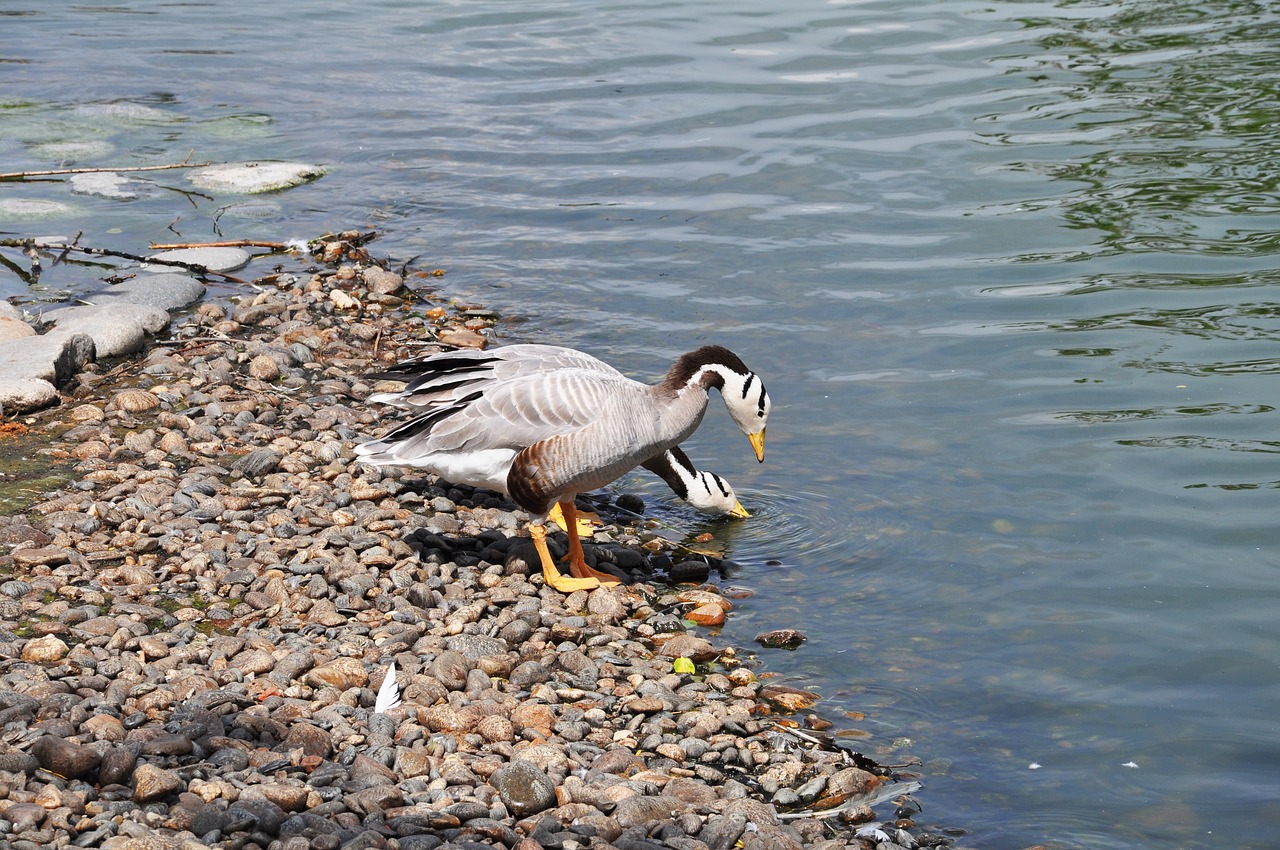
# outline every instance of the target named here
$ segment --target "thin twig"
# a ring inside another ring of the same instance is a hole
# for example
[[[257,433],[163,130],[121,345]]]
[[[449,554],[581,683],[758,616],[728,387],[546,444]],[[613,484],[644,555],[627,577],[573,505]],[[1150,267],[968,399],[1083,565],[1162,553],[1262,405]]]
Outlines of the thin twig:
[[[2,254],[0,254],[0,265],[15,273],[23,282],[29,285],[33,284],[37,281],[29,272],[10,260]]]
[[[149,246],[151,250],[176,250],[196,248],[249,247],[258,247],[276,250],[284,250],[288,248],[287,244],[282,242],[247,240],[231,240],[229,241],[174,243],[151,243]]]
[[[128,172],[142,172],[202,167],[214,164],[213,162],[191,163],[189,154],[186,160],[179,163],[149,166],[109,167],[84,167],[18,172],[0,173],[0,180],[20,180],[35,177],[55,176],[85,173]]]
[[[89,247],[66,243],[46,243],[34,239],[0,239],[0,247],[12,247],[52,251],[56,249],[67,251],[74,251],[92,256],[109,256],[129,260],[135,262],[178,267],[195,274],[215,276],[233,283],[244,284],[244,280],[224,273],[211,270],[199,264],[173,260],[156,259],[110,249]]]
[[[857,807],[864,806],[870,808],[897,797],[910,795],[922,788],[922,783],[913,780],[908,782],[882,785],[865,794],[851,799],[836,807],[825,810],[807,810],[783,813],[778,813],[777,817],[781,820],[806,819],[824,819],[840,815]]]

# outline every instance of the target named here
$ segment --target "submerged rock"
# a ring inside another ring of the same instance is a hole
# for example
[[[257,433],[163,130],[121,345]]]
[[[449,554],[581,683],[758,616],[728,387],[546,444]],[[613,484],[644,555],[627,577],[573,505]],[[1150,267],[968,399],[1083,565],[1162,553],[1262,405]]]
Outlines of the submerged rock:
[[[213,165],[191,170],[187,176],[189,181],[199,187],[210,190],[251,194],[285,190],[317,179],[325,173],[323,166],[294,162],[279,162],[261,161]]]
[[[243,267],[251,260],[250,254],[242,249],[234,247],[199,247],[166,251],[151,256],[151,260],[164,260],[184,263],[199,266],[213,272],[229,272]],[[150,271],[170,271],[174,267],[155,262],[143,264],[143,269]]]

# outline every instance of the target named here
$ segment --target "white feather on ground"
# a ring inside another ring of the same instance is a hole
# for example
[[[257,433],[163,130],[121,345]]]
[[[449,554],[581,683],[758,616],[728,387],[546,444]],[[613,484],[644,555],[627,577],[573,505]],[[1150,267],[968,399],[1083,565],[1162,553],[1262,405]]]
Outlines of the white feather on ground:
[[[378,692],[375,702],[375,713],[383,713],[400,706],[400,691],[396,679],[396,668],[393,660],[389,666],[387,673]]]

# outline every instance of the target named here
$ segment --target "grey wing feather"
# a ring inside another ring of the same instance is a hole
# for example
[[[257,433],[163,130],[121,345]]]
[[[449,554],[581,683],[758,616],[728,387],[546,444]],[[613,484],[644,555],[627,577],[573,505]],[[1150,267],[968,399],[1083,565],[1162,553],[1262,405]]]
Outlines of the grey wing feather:
[[[432,405],[430,412],[394,430],[379,440],[362,445],[359,450],[368,457],[394,447],[394,454],[401,458],[440,452],[476,451],[499,448],[522,449],[552,437],[575,433],[597,422],[605,409],[617,401],[617,394],[637,385],[627,379],[583,370],[562,369],[557,371],[491,382],[481,391],[451,403]]]
[[[376,394],[369,400],[407,408],[419,408],[454,402],[484,386],[513,379],[562,370],[584,370],[623,379],[622,374],[601,360],[574,349],[538,344],[519,344],[486,351],[462,350],[406,361],[372,377],[406,381],[406,387],[402,391]]]

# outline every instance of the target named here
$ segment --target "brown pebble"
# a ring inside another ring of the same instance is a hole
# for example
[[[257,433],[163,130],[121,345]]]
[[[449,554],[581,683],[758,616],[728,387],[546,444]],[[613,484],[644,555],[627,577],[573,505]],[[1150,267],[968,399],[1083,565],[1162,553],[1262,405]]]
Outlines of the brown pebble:
[[[155,394],[143,389],[128,388],[117,392],[109,404],[108,408],[130,413],[134,413],[152,410],[160,405],[160,400]]]
[[[480,334],[465,328],[450,328],[440,331],[438,338],[441,343],[446,345],[464,348],[481,349],[485,348],[487,344],[486,338]]]
[[[22,660],[29,663],[46,665],[58,663],[70,652],[67,644],[55,635],[46,635],[46,636],[29,640],[23,648],[21,654]]]
[[[55,566],[67,563],[70,556],[67,550],[57,547],[20,549],[14,552],[12,557],[15,564],[23,567],[44,566]]]
[[[267,355],[257,355],[250,362],[248,366],[248,372],[251,377],[265,381],[274,381],[281,376],[280,366],[275,359]]]
[[[782,648],[794,650],[808,639],[804,634],[794,629],[778,629],[758,634],[753,640],[767,648]]]
[[[696,624],[703,626],[719,626],[725,622],[725,609],[716,603],[705,603],[684,614],[686,618]]]
[[[183,789],[185,785],[180,776],[172,771],[158,767],[149,763],[139,764],[133,775],[134,800],[139,803],[147,803],[162,799]]]

